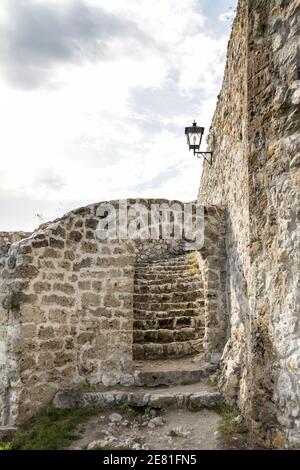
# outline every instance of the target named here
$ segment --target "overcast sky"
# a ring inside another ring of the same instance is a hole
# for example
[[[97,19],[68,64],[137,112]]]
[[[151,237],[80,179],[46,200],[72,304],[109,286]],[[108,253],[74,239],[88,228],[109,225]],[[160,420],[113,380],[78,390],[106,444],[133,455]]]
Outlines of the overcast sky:
[[[0,230],[31,230],[43,220],[51,220],[76,207],[103,200],[131,197],[166,197],[188,201],[196,198],[201,172],[201,162],[188,152],[183,128],[194,120],[208,129],[221,85],[227,46],[236,0],[1,0],[0,7]]]

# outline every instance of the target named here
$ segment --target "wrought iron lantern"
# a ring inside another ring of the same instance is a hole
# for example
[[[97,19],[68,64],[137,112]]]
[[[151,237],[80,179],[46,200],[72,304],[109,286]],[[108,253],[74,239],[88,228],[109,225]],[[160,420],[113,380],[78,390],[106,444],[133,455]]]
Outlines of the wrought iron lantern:
[[[200,151],[200,148],[204,131],[204,127],[197,126],[197,124],[194,120],[192,126],[186,127],[185,130],[185,134],[187,137],[187,141],[189,148],[189,150],[193,150],[194,154],[198,158],[203,157],[211,166],[212,164],[212,152],[206,152]]]

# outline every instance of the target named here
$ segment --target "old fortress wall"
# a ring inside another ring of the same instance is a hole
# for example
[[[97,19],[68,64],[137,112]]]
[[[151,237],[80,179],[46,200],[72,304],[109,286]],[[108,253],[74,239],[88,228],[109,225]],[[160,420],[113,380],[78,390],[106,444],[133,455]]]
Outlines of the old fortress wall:
[[[299,230],[300,142],[299,138],[300,116],[300,71],[299,41],[300,5],[298,0],[240,0],[228,50],[227,63],[223,85],[211,127],[208,144],[214,151],[213,163],[211,167],[205,163],[199,193],[199,200],[204,203],[211,203],[226,206],[227,303],[230,314],[230,328],[222,362],[222,388],[227,397],[241,407],[255,433],[261,435],[267,444],[282,447],[287,440],[291,446],[300,444],[300,334],[299,311]]]
[[[63,218],[41,227],[29,237],[15,243],[2,245],[0,253],[0,315],[1,321],[0,352],[1,425],[12,425],[23,421],[51,401],[59,389],[98,385],[133,384],[133,284],[135,264],[152,259],[162,259],[187,252],[186,241],[180,239],[118,240],[98,240],[96,231],[100,218],[98,211],[99,203],[70,212]],[[217,320],[223,317],[223,296],[221,281],[224,263],[224,217],[222,209],[207,207],[204,216],[205,242],[199,253],[207,282],[204,286],[203,299],[207,324],[206,351],[208,356],[219,356],[224,344],[224,323]],[[138,203],[147,208],[153,203],[171,206],[175,202],[179,208],[184,205],[176,200],[128,200],[132,204]],[[118,211],[118,201],[111,201]]]
[[[300,68],[299,45],[300,5],[298,0],[240,0],[229,44],[226,69],[208,140],[208,150],[213,150],[213,165],[205,163],[197,203],[204,206],[203,242],[200,247],[185,239],[166,239],[162,236],[147,240],[125,239],[100,240],[96,229],[102,218],[98,211],[99,203],[72,211],[60,219],[39,227],[33,234],[0,232],[0,426],[9,426],[21,423],[48,404],[59,390],[135,385],[134,354],[171,352],[172,358],[180,357],[185,347],[201,343],[201,353],[206,364],[219,368],[219,384],[226,401],[240,409],[257,443],[277,448],[300,446],[300,380],[299,262],[300,110]],[[153,204],[177,205],[179,212],[185,205],[179,201],[139,199],[128,201],[149,207]],[[190,327],[175,330],[183,318]],[[143,326],[135,332],[135,323]],[[194,337],[199,329],[203,337]],[[110,201],[117,211],[117,201]],[[180,291],[170,291],[180,285]]]

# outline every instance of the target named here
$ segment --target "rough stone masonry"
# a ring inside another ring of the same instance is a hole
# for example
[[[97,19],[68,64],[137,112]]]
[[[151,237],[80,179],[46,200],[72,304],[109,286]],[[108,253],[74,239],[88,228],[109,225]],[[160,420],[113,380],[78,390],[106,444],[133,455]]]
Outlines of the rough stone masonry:
[[[15,243],[1,245],[0,250],[0,389],[1,393],[0,408],[1,424],[6,426],[20,423],[35,413],[51,400],[59,389],[97,385],[112,386],[118,384],[129,385],[133,384],[133,313],[134,271],[136,262],[159,259],[186,253],[186,241],[182,239],[167,239],[161,238],[145,240],[115,239],[99,240],[95,234],[100,218],[98,211],[99,203],[70,212],[60,219],[42,226],[30,236]],[[204,314],[207,324],[205,340],[206,355],[213,359],[219,357],[224,345],[223,296],[220,281],[225,259],[224,248],[224,211],[218,208],[207,207],[204,215],[205,241],[197,256],[201,257],[203,265],[203,276],[212,280],[207,291],[204,285]],[[184,205],[178,201],[146,200],[128,200],[130,204],[139,203],[149,208],[153,203],[180,207]],[[210,318],[208,309],[212,309],[214,321]],[[118,207],[118,201],[110,201],[111,205]],[[5,241],[11,237],[7,233]]]
[[[199,202],[204,204],[204,245],[196,254],[200,274],[205,318],[203,345],[206,361],[220,365],[220,386],[227,401],[238,406],[245,417],[256,442],[276,448],[300,447],[300,333],[299,310],[299,217],[300,149],[299,129],[300,107],[300,60],[299,53],[300,0],[240,0],[229,44],[224,81],[209,134],[208,149],[213,150],[213,166],[205,163],[199,193]],[[99,241],[95,235],[98,222],[97,210],[99,203],[70,212],[60,219],[42,226],[32,234],[0,233],[0,423],[7,426],[21,423],[51,401],[56,391],[100,384],[107,386],[133,384],[133,312],[134,274],[136,263],[165,259],[186,253],[186,240],[112,241]],[[138,200],[147,205],[162,200]]]
[[[300,115],[300,0],[240,0],[229,44],[224,81],[211,127],[208,144],[214,152],[212,168],[205,163],[199,193],[200,202],[226,206],[226,295],[230,321],[228,337],[222,360],[222,389],[229,400],[239,404],[255,436],[260,436],[262,443],[277,447],[300,446],[300,362],[299,257]]]

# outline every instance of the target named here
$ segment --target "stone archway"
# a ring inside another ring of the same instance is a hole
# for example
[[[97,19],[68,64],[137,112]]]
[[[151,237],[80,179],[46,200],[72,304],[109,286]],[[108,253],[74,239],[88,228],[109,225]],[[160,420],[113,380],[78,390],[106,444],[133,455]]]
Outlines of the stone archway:
[[[99,203],[70,212],[60,219],[42,226],[30,236],[5,248],[0,258],[1,338],[2,361],[0,370],[1,398],[0,406],[1,424],[12,425],[28,418],[49,402],[57,391],[63,388],[79,387],[85,384],[95,385],[99,384],[110,385],[130,383],[134,380],[132,351],[133,337],[133,320],[134,270],[136,262],[145,262],[159,258],[167,259],[186,252],[185,240],[149,240],[145,242],[122,240],[99,240],[96,235],[99,219],[98,212]],[[205,243],[201,250],[199,259],[203,260],[205,324],[206,328],[204,346],[207,357],[212,359],[215,352],[219,353],[224,336],[224,317],[221,276],[223,267],[223,240],[222,210],[208,207],[205,218]],[[220,274],[217,284],[212,287],[210,273],[218,270]],[[168,202],[164,200],[136,200],[146,204]],[[215,317],[210,321],[210,308]],[[112,201],[116,206],[119,201]]]

